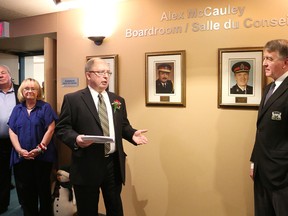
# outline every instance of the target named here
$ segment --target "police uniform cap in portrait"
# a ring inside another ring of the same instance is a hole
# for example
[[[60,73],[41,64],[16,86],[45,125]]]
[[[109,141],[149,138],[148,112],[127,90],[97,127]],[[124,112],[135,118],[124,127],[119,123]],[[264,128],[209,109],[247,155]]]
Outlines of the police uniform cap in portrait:
[[[232,72],[237,73],[245,72],[248,73],[250,72],[251,66],[248,62],[244,61],[239,62],[235,63],[232,67]]]
[[[159,72],[163,72],[170,73],[172,69],[171,65],[166,63],[163,63],[158,66],[158,70]]]

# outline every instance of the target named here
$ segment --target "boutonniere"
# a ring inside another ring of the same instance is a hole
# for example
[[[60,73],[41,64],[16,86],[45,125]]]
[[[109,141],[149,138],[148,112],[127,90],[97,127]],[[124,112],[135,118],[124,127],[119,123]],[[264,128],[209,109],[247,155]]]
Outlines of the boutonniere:
[[[121,102],[119,100],[115,100],[112,104],[114,112],[115,113],[117,109],[118,111],[121,107]]]

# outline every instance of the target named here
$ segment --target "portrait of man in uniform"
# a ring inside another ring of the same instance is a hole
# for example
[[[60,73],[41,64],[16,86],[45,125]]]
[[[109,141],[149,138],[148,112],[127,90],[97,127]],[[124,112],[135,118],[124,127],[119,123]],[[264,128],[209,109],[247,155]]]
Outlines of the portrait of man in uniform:
[[[156,85],[156,93],[160,93],[169,94],[174,93],[174,88],[172,78],[172,74],[174,74],[172,70],[173,69],[172,67],[173,63],[162,63],[157,65],[157,71],[156,76],[157,74]]]
[[[230,89],[230,94],[253,94],[253,86],[248,84],[251,67],[250,63],[246,61],[240,61],[235,63],[234,63],[231,68],[232,73],[236,83]]]

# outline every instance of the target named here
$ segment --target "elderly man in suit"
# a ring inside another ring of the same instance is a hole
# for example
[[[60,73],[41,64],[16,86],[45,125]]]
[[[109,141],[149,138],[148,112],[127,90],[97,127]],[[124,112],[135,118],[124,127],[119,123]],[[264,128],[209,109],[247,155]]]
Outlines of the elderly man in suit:
[[[13,84],[10,69],[5,65],[0,65],[0,108],[1,112],[0,119],[0,177],[1,175],[0,182],[0,214],[6,212],[8,208],[10,201],[11,172],[10,163],[10,158],[12,146],[9,136],[8,127],[7,123],[13,108],[19,102],[17,98],[18,85]]]
[[[256,138],[251,157],[251,165],[250,176],[254,181],[254,190],[255,216],[288,216],[288,76],[288,40],[280,39],[267,42],[264,48],[264,53],[263,64],[266,76],[271,77],[274,81],[266,87],[260,105],[258,113]]]
[[[98,212],[99,190],[101,189],[103,195],[107,216],[123,216],[123,211],[122,204],[120,195],[122,187],[125,181],[125,161],[126,155],[123,148],[122,139],[123,138],[135,145],[147,144],[147,138],[142,134],[147,130],[137,130],[132,128],[127,118],[125,100],[121,97],[113,93],[106,90],[108,86],[111,73],[109,67],[105,61],[99,58],[92,58],[86,64],[85,69],[85,73],[88,84],[87,88],[65,95],[63,102],[59,121],[56,127],[56,136],[72,150],[72,162],[70,172],[70,178],[74,188],[77,205],[78,216],[98,216]],[[95,143],[95,140],[85,139],[85,135],[109,136],[114,139],[114,143]]]

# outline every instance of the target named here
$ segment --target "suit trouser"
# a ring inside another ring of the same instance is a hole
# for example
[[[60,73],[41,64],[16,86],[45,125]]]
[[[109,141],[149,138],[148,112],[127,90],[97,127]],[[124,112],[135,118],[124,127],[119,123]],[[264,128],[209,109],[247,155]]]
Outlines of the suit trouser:
[[[73,185],[76,199],[77,209],[78,216],[98,216],[98,203],[99,201],[100,187],[102,192],[107,216],[123,216],[123,210],[121,198],[120,193],[121,195],[122,185],[118,156],[110,157],[105,159],[106,161],[106,170],[103,181],[100,185],[86,186],[88,185]],[[116,153],[113,154],[116,155]]]
[[[265,187],[257,177],[256,177],[254,181],[254,196],[255,212],[255,216],[287,216],[288,214],[288,187],[283,188],[278,190],[272,190]]]
[[[8,138],[6,139],[0,139],[0,187],[0,210],[6,209],[9,205],[10,201],[10,194],[11,178],[11,174],[10,161],[12,145],[10,139]]]

